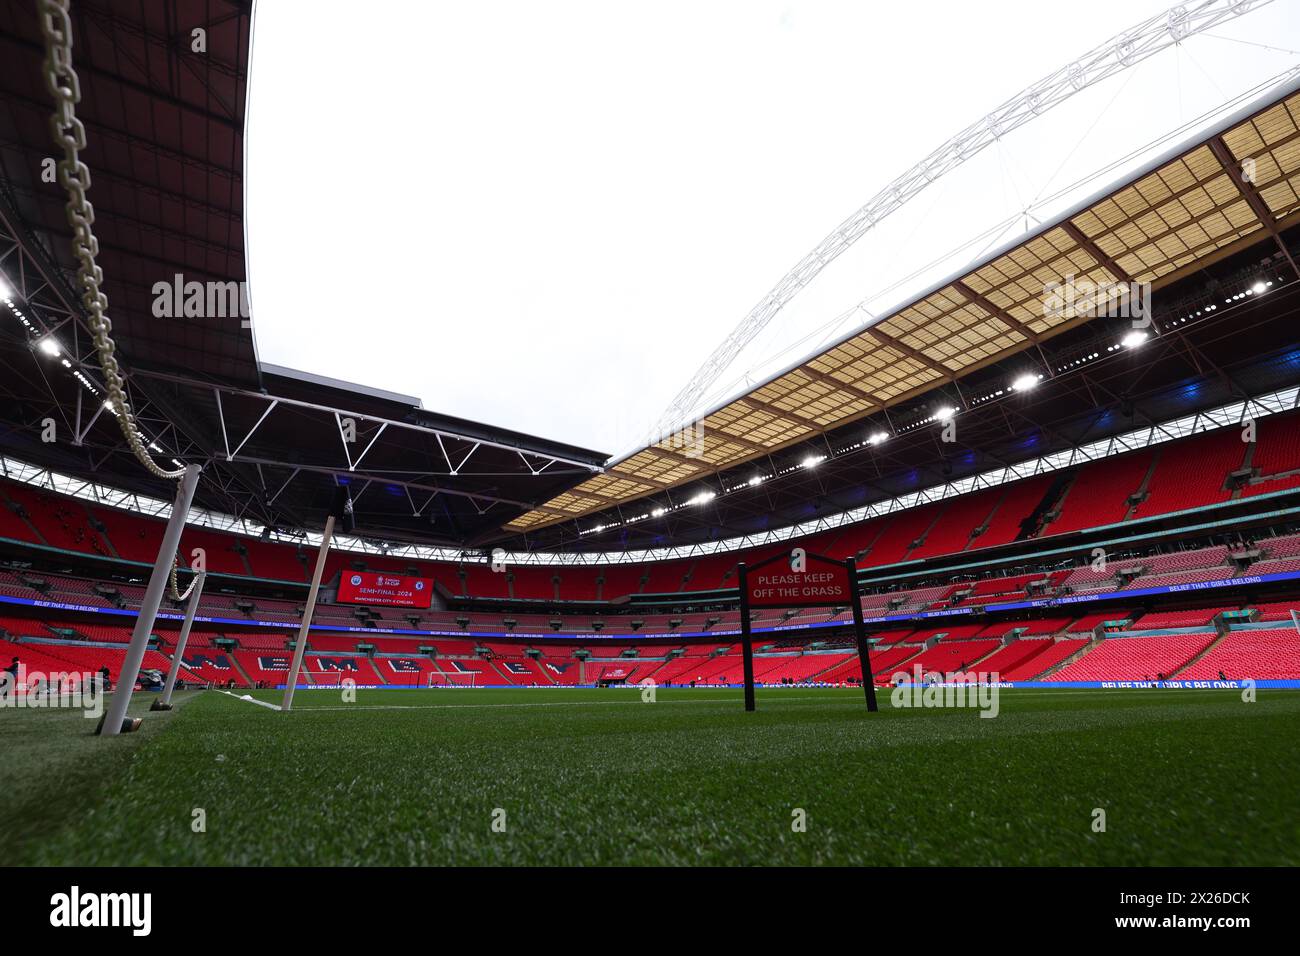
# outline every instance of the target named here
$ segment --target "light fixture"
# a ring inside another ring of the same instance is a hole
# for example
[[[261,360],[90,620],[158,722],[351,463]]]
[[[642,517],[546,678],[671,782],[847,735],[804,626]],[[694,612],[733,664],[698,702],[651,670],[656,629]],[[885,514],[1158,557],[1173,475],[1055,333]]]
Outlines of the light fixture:
[[[1255,294],[1261,294],[1265,292],[1267,287],[1263,281],[1259,281],[1254,284],[1251,291]]]
[[[748,486],[753,487],[762,483],[765,479],[765,477],[760,475],[755,475],[747,481]]]
[[[881,431],[873,434],[867,439],[869,445],[878,445],[888,440],[889,436],[886,432]]]
[[[823,461],[824,461],[826,456],[822,455],[810,455],[801,462],[801,466],[805,468],[814,468]]]
[[[705,491],[698,494],[689,500],[689,503],[699,505],[703,505],[714,499],[717,495],[711,491]]]
[[[952,418],[956,413],[956,409],[950,406],[945,406],[936,410],[934,414],[935,419],[939,421],[946,421]]]
[[[2,278],[0,278],[0,299],[8,300],[11,299],[13,294],[12,290]]]
[[[61,350],[56,339],[52,335],[41,338],[37,344],[40,351],[48,356],[58,358],[61,354]]]
[[[1122,339],[1120,344],[1125,347],[1132,349],[1140,346],[1150,338],[1147,333],[1139,331],[1132,331]]]
[[[1031,373],[1026,373],[1016,378],[1012,384],[1013,390],[1022,392],[1030,390],[1036,387],[1039,383],[1041,376]]]
[[[657,518],[662,516],[666,513],[666,509],[662,507],[655,507],[651,512],[651,517]]]
[[[114,408],[111,400],[105,399],[102,404],[105,411],[112,413],[114,412]]]

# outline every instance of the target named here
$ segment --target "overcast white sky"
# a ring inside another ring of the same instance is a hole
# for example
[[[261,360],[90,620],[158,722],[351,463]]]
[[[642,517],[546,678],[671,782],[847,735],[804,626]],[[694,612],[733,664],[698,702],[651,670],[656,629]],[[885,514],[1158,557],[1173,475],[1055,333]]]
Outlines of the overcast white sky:
[[[878,3],[715,0],[638,2],[401,0],[369,6],[338,0],[259,0],[256,8],[246,166],[248,248],[253,318],[261,360],[418,396],[429,409],[614,453],[640,446],[664,408],[710,353],[792,265],[889,181],[1020,89],[1170,4],[1137,0]],[[861,300],[874,312],[946,275],[1025,225],[960,250],[895,288],[895,283],[1009,216],[1300,61],[1300,1],[1276,2],[1105,83],[1002,141],[935,185],[822,274],[729,369],[710,395],[715,400],[780,369],[864,320]],[[1115,172],[1057,201],[1082,198],[1119,176]]]

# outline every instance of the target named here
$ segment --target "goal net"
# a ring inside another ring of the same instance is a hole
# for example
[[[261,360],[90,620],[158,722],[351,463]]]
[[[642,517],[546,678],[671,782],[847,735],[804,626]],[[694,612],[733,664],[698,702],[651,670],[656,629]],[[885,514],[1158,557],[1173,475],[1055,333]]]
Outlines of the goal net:
[[[455,672],[451,673],[429,672],[427,676],[427,687],[476,687],[477,672]]]
[[[354,683],[359,683],[359,675],[354,671],[339,670],[323,671],[314,671],[302,670],[306,685],[342,687],[343,682],[350,679]]]

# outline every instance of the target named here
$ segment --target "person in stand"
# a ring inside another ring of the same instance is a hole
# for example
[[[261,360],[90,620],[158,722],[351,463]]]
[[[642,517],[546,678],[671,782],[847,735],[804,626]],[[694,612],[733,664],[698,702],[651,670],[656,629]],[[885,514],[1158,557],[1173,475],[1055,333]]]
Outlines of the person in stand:
[[[20,666],[20,659],[15,655],[8,666],[4,668],[4,673],[11,675],[11,679],[6,682],[16,695],[18,685],[18,677]]]
[[[101,667],[98,675],[100,684],[101,692],[107,691],[111,688],[110,673],[107,664]]]

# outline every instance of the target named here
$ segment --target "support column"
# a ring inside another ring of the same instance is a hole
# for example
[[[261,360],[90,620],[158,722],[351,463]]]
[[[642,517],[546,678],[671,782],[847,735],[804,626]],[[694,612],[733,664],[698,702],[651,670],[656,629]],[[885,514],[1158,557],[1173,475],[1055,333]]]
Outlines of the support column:
[[[281,709],[286,712],[290,710],[307,643],[307,639],[328,554],[336,517],[331,514],[326,521],[306,605],[295,648]]]
[[[171,699],[182,663],[182,655],[185,650],[202,593],[206,577],[206,571],[200,571],[197,575],[189,600],[185,616],[174,653],[174,657],[160,699],[151,706],[151,710],[163,711],[171,709]]]
[[[147,646],[176,555],[181,535],[197,485],[200,467],[192,464],[187,466],[179,481],[175,501],[145,593],[142,605],[114,692],[99,730],[100,735],[113,736],[125,731],[138,728],[139,720],[126,724],[126,714]]]

